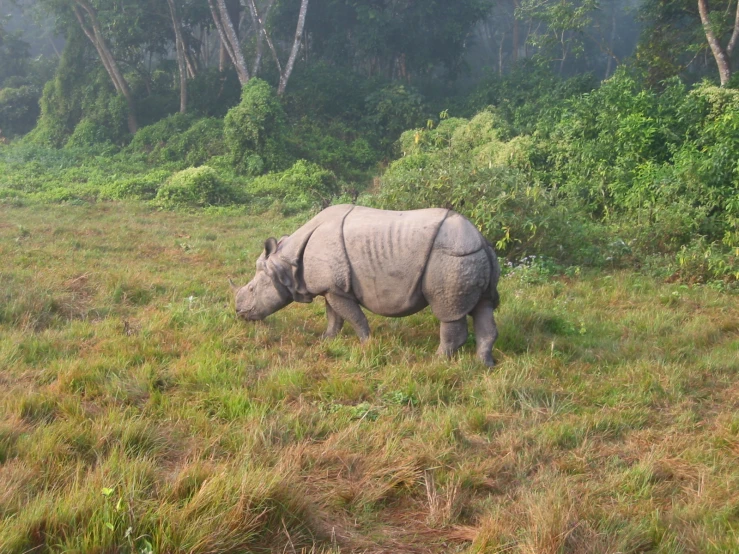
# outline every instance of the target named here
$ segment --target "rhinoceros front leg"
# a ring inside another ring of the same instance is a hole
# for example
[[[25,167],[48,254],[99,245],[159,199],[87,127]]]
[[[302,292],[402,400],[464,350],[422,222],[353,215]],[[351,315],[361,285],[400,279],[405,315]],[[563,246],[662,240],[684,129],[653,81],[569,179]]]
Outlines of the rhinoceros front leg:
[[[465,316],[458,320],[449,322],[441,322],[440,337],[440,346],[436,354],[451,357],[465,342],[468,335],[467,321]]]
[[[493,305],[490,299],[482,297],[471,313],[473,318],[478,358],[486,365],[490,367],[494,366],[495,362],[492,353],[493,346],[498,336],[498,332],[493,313]]]
[[[328,325],[327,330],[323,333],[322,338],[328,339],[333,338],[338,335],[342,328],[345,320],[333,309],[327,299],[326,304],[326,313],[328,321]]]
[[[363,342],[369,338],[370,331],[367,319],[356,301],[343,297],[332,294],[327,294],[325,298],[328,304],[339,317],[349,322],[355,330],[361,341]]]

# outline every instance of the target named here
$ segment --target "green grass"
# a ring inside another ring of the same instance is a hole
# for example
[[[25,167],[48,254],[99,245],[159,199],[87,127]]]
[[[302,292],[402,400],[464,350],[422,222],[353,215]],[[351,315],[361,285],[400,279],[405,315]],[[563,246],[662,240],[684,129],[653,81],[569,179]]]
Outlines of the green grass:
[[[489,371],[476,361],[472,340],[451,362],[435,358],[438,324],[428,312],[397,320],[370,316],[374,337],[362,347],[350,329],[332,341],[318,339],[326,326],[322,301],[289,307],[257,325],[236,320],[226,276],[247,282],[264,239],[293,231],[301,222],[230,211],[184,214],[113,204],[0,207],[0,552],[516,552],[520,553],[603,552],[719,553],[739,551],[739,305],[736,297],[703,287],[688,288],[628,272],[540,278],[524,269],[502,278],[497,367]]]

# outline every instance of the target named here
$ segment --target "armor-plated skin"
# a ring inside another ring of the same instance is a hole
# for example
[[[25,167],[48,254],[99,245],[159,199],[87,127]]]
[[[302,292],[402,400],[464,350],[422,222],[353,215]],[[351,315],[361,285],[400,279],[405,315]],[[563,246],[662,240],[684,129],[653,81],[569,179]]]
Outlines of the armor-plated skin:
[[[323,337],[332,337],[339,333],[345,320],[349,321],[363,342],[370,336],[369,326],[360,306],[380,315],[400,317],[416,313],[428,305],[441,323],[441,340],[438,353],[450,356],[467,340],[467,315],[473,317],[478,357],[488,366],[493,366],[492,348],[498,334],[492,311],[498,306],[497,286],[500,270],[494,250],[476,228],[463,216],[447,209],[430,209],[399,212],[347,205],[337,205],[324,210],[290,236],[266,241],[264,251],[257,261],[257,272],[253,280],[236,291],[236,312],[246,320],[260,320],[294,301],[310,302],[317,296],[325,296],[328,325]]]

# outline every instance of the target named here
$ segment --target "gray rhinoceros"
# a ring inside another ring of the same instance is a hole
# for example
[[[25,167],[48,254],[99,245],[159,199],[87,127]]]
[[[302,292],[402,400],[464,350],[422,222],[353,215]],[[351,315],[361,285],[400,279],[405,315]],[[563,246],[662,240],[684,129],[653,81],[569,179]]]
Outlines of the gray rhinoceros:
[[[248,320],[261,320],[294,301],[308,303],[318,296],[325,296],[328,327],[323,336],[330,339],[339,333],[345,320],[349,321],[362,342],[370,336],[368,321],[359,306],[384,316],[401,317],[416,313],[428,305],[441,323],[439,354],[450,356],[465,342],[468,335],[467,316],[473,317],[478,357],[488,366],[494,365],[492,349],[498,333],[492,313],[500,301],[497,291],[500,269],[493,249],[473,224],[456,212],[445,209],[428,209],[409,211],[388,211],[350,205],[337,205],[325,209],[290,236],[266,239],[264,251],[256,262],[257,272],[251,282],[240,288],[235,286],[237,315]]]

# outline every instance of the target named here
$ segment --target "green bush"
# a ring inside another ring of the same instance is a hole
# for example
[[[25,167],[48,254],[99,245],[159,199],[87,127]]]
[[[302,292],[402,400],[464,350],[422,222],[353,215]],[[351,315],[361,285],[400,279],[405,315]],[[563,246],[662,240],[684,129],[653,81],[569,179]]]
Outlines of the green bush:
[[[709,243],[701,237],[688,245],[683,245],[676,254],[671,269],[675,271],[672,276],[688,282],[699,283],[718,281],[736,286],[739,281],[739,253],[735,250],[727,254],[726,250],[718,243]]]
[[[392,163],[383,177],[381,192],[372,202],[385,209],[414,209],[434,206],[453,209],[469,217],[503,255],[515,260],[530,255],[546,255],[564,263],[593,264],[602,262],[601,245],[609,240],[606,234],[595,230],[596,225],[585,217],[580,206],[572,202],[562,202],[559,194],[531,181],[519,159],[524,159],[531,142],[528,137],[518,137],[505,144],[486,132],[486,139],[494,139],[484,144],[483,139],[458,141],[458,149],[451,137],[473,133],[473,129],[485,128],[461,119],[449,119],[434,130],[416,131],[404,135],[402,142],[412,144],[411,153]],[[494,147],[502,152],[513,151],[517,156],[481,160],[476,152]],[[479,145],[470,151],[470,143]]]
[[[471,151],[484,145],[493,142],[499,142],[511,139],[512,131],[507,121],[493,108],[488,108],[475,115],[467,124],[456,129],[451,138],[453,144],[456,149],[460,151]]]
[[[247,187],[248,194],[264,207],[277,203],[282,212],[287,214],[315,207],[327,207],[339,192],[339,186],[335,175],[331,172],[322,168],[316,164],[299,159],[290,169],[280,173],[274,173],[258,177],[251,182]]]
[[[184,132],[192,126],[194,119],[192,115],[178,113],[164,118],[153,124],[140,128],[130,142],[128,149],[129,151],[150,154],[166,146],[172,138]]]
[[[253,176],[282,169],[289,163],[287,148],[285,114],[279,100],[268,83],[259,79],[251,79],[242,90],[241,102],[227,113],[224,122],[224,135],[226,147],[230,155],[233,167],[240,173]]]
[[[518,133],[530,133],[540,126],[557,119],[557,114],[569,99],[575,98],[596,88],[598,82],[589,74],[578,75],[569,79],[564,79],[550,70],[528,59],[517,65],[510,73],[500,76],[497,72],[488,74],[467,97],[467,115],[473,115],[492,106]]]
[[[0,88],[0,130],[3,136],[10,137],[27,133],[35,126],[39,113],[39,92],[36,87],[25,85],[14,88]]]
[[[209,68],[200,69],[194,79],[188,80],[188,109],[199,116],[206,117],[213,117],[221,119],[225,116],[228,110],[239,103],[241,89],[236,72],[231,68],[221,72],[217,66]]]
[[[66,146],[70,148],[82,148],[111,143],[114,137],[107,126],[89,118],[83,118],[75,127],[74,131],[66,142]]]
[[[300,120],[297,125],[293,127],[294,131],[291,137],[293,148],[299,157],[310,160],[331,171],[340,178],[351,181],[367,181],[371,176],[371,171],[381,158],[381,153],[371,145],[369,141],[362,137],[362,133],[338,122],[323,124],[307,117]]]
[[[595,264],[608,263],[648,264],[655,255],[681,260],[676,275],[685,280],[737,280],[736,250],[739,239],[739,91],[700,83],[691,90],[676,79],[663,83],[662,90],[645,89],[639,77],[622,68],[592,93],[574,94],[584,83],[539,78],[533,87],[516,91],[505,82],[490,87],[486,100],[495,102],[471,119],[447,118],[436,127],[406,131],[399,141],[404,157],[389,165],[377,203],[396,209],[430,206],[451,207],[469,216],[506,256],[516,259],[528,255],[547,256],[561,263]],[[535,111],[528,114],[525,101],[535,90],[553,102],[548,106],[534,99]]]
[[[159,189],[172,173],[166,170],[155,170],[148,173],[125,178],[115,181],[107,188],[105,196],[115,199],[128,199],[151,200],[156,197]]]
[[[339,120],[356,128],[367,114],[366,107],[367,96],[378,88],[375,82],[349,70],[343,66],[334,66],[321,62],[297,65],[291,77],[290,84],[284,97],[285,106],[289,115],[295,119],[308,115],[312,120],[333,121]]]
[[[229,204],[235,200],[235,194],[233,189],[225,183],[214,169],[208,166],[202,166],[195,168],[189,168],[174,174],[159,188],[156,197],[156,203],[160,206],[167,208],[186,207],[200,207]]]
[[[124,97],[119,95],[114,95],[108,92],[101,92],[85,107],[84,112],[88,114],[80,120],[75,127],[65,146],[75,148],[95,147],[105,143],[119,145],[125,142],[129,137],[127,125],[128,110],[127,103]]]
[[[423,96],[414,89],[403,85],[392,84],[367,96],[365,104],[365,123],[371,133],[378,138],[378,147],[387,153],[404,131],[421,126],[428,118],[427,111]]]
[[[225,154],[225,147],[223,137],[223,121],[213,118],[207,118],[197,119],[193,116],[178,113],[163,119],[158,122],[140,129],[133,138],[128,148],[128,152],[135,152],[145,154],[149,162],[154,164],[158,163],[179,162],[186,167],[201,165],[215,156],[219,156]]]

